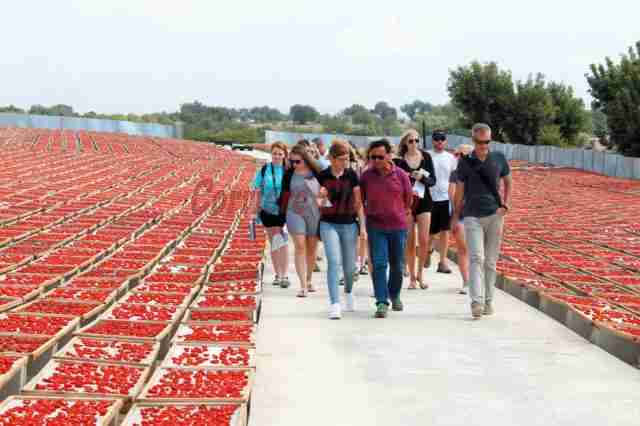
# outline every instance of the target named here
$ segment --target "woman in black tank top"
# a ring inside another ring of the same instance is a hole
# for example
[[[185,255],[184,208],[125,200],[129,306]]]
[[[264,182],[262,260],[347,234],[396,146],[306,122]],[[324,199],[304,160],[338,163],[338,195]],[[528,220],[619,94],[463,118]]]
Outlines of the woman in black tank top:
[[[412,186],[417,182],[424,184],[424,193],[422,197],[414,195],[414,200],[412,220],[409,224],[406,254],[406,260],[411,279],[408,289],[416,289],[418,284],[423,289],[427,289],[428,285],[423,278],[423,268],[428,256],[428,244],[431,213],[433,202],[428,189],[436,184],[435,173],[432,159],[429,153],[419,148],[420,137],[417,131],[409,130],[402,136],[398,150],[399,158],[394,160],[395,164],[409,174]],[[417,255],[418,264],[416,266],[416,243],[419,247]]]

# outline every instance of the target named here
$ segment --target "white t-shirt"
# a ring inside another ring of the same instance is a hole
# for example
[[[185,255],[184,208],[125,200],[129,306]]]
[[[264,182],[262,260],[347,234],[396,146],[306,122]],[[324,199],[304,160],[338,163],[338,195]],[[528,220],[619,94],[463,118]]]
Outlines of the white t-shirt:
[[[457,168],[457,162],[455,156],[446,151],[438,153],[431,149],[429,152],[433,160],[436,180],[436,185],[430,188],[430,191],[433,201],[449,201],[449,182],[451,173]]]

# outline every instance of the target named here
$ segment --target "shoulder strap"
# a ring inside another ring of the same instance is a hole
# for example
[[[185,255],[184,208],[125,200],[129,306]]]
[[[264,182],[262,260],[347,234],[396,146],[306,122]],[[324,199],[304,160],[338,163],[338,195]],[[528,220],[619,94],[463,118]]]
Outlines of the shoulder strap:
[[[275,176],[275,170],[273,164],[274,163],[270,163],[270,168],[272,180],[274,190],[278,191],[277,190],[277,188]]]
[[[470,169],[479,177],[481,181],[485,186],[492,194],[495,197],[499,207],[503,207],[502,199],[496,186],[491,181],[490,177],[486,173],[483,162],[477,161],[478,164],[474,165],[472,159],[468,156],[463,156],[462,158]]]

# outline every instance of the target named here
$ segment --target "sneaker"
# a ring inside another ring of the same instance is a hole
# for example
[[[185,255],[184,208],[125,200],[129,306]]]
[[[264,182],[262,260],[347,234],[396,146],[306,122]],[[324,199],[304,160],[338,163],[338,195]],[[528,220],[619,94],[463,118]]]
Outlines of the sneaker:
[[[437,271],[438,273],[451,274],[452,272],[452,270],[446,265],[442,263],[439,263],[438,266]]]
[[[358,281],[360,276],[358,272],[359,271],[355,271],[353,275],[353,281],[354,283]]]
[[[349,293],[345,294],[345,306],[344,311],[347,312],[355,312],[356,308],[356,304],[354,296],[352,293]]]
[[[481,303],[477,302],[473,302],[471,303],[471,307],[472,315],[473,319],[478,319],[482,317],[484,310],[483,306]]]
[[[280,283],[280,287],[284,289],[288,288],[290,286],[290,282],[288,277],[285,277],[281,279]]]
[[[321,272],[321,270],[318,264],[316,262],[314,266],[313,272]]]
[[[483,315],[488,316],[493,315],[495,311],[491,302],[486,302],[484,306]]]
[[[404,307],[402,302],[399,297],[394,299],[392,299],[392,310],[395,311],[403,311]]]
[[[344,286],[345,284],[345,282],[344,277],[340,279],[339,284],[340,286]]]
[[[339,303],[330,304],[328,318],[334,320],[341,319],[341,308]]]
[[[361,275],[368,275],[368,268],[366,264],[365,264],[360,268],[359,273]]]
[[[274,286],[279,286],[281,285],[281,281],[279,277],[277,276],[275,276],[275,277],[272,284]]]
[[[378,302],[377,307],[375,314],[374,313],[375,318],[386,318],[388,313],[388,305],[384,303],[379,303]]]
[[[458,294],[465,295],[467,294],[468,284],[469,283],[463,283],[463,284],[462,288],[458,291]]]

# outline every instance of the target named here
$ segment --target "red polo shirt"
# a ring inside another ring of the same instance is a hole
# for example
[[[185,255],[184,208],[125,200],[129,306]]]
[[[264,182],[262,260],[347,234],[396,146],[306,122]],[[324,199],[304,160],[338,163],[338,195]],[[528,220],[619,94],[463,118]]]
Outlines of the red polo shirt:
[[[408,226],[406,218],[406,202],[412,198],[412,188],[408,174],[394,165],[390,173],[385,175],[372,168],[367,169],[361,176],[360,185],[364,201],[367,224],[374,228],[387,231],[406,230]]]

